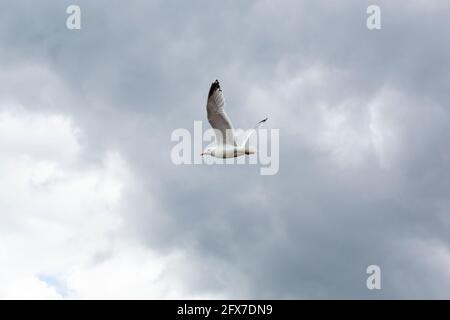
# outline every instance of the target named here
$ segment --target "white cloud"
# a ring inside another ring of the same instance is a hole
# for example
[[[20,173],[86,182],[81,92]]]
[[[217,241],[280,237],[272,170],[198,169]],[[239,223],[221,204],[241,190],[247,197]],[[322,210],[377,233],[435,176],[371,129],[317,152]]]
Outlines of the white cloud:
[[[118,152],[109,151],[98,164],[86,163],[82,160],[81,147],[77,139],[78,130],[69,118],[63,115],[51,115],[47,116],[25,112],[5,112],[0,113],[0,176],[2,180],[0,187],[0,218],[2,222],[0,229],[0,298],[116,298],[120,297],[157,298],[180,293],[182,285],[172,285],[168,277],[160,281],[160,277],[171,260],[182,258],[182,254],[163,257],[139,246],[120,234],[122,211],[123,189],[132,182],[132,173]]]

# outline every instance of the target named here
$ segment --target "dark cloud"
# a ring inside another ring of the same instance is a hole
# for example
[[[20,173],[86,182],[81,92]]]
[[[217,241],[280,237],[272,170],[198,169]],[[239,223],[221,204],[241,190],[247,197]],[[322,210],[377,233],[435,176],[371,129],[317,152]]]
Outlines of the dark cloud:
[[[441,264],[449,262],[449,138],[450,134],[449,77],[448,5],[438,1],[397,2],[377,1],[382,10],[382,30],[370,32],[365,25],[367,1],[348,1],[332,4],[326,1],[248,1],[239,4],[208,1],[77,1],[82,9],[82,31],[69,31],[65,27],[67,1],[40,1],[32,6],[26,1],[0,4],[0,63],[8,72],[2,77],[2,97],[13,98],[42,112],[56,111],[71,115],[83,130],[82,141],[86,156],[92,160],[113,146],[119,151],[139,178],[125,193],[124,218],[125,231],[149,247],[163,253],[181,249],[189,253],[189,263],[179,269],[189,270],[184,280],[193,293],[216,292],[239,298],[448,298],[450,277]],[[280,172],[274,176],[260,176],[256,166],[175,166],[170,162],[171,130],[182,127],[193,129],[193,120],[205,119],[206,96],[211,80],[221,79],[230,115],[237,127],[246,127],[268,115],[268,128],[280,128]],[[384,289],[377,293],[366,289],[366,269],[369,264],[381,265]],[[44,89],[38,81],[44,76],[52,86]],[[424,248],[437,248],[432,259]],[[23,77],[13,78],[17,70]]]

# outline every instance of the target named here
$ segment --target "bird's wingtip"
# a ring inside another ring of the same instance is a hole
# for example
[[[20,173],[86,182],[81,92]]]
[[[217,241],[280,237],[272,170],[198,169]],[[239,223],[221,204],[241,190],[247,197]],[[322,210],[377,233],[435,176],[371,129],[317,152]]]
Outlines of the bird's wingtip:
[[[221,92],[220,84],[217,78],[211,85],[209,92],[208,97],[211,97],[214,93],[216,90],[220,90]]]

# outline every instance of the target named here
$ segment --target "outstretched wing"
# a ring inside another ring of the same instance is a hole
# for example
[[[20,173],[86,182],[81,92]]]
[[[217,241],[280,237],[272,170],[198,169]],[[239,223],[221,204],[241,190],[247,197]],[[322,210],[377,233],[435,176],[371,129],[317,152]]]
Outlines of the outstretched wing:
[[[262,124],[268,120],[268,118],[266,118],[262,120],[255,125],[254,128],[248,130],[241,135],[236,138],[237,144],[237,145],[242,147],[245,146],[245,145],[250,137]]]
[[[209,91],[207,105],[207,117],[211,127],[215,130],[217,145],[225,144],[232,145],[236,145],[233,129],[231,122],[224,109],[225,101],[218,80],[216,80],[211,86]]]

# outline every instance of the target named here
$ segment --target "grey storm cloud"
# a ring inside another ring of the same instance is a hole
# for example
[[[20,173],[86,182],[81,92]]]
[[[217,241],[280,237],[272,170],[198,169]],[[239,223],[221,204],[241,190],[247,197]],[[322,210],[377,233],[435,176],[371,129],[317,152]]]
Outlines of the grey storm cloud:
[[[216,292],[232,298],[448,298],[450,294],[449,254],[450,134],[449,18],[450,5],[439,1],[376,1],[382,12],[382,30],[370,31],[366,28],[366,8],[374,1],[232,1],[76,1],[82,12],[82,30],[72,31],[65,29],[66,7],[75,1],[22,1],[0,1],[0,34],[1,96],[43,114],[58,112],[70,115],[80,128],[84,161],[95,163],[109,147],[118,150],[138,178],[125,192],[122,206],[123,234],[162,254],[182,249],[189,254],[185,265],[173,266],[163,273],[168,278],[173,269],[184,270],[183,285],[193,293]],[[267,115],[267,128],[280,128],[280,172],[273,176],[261,176],[255,166],[176,166],[170,161],[171,133],[176,128],[193,129],[193,120],[205,120],[207,86],[217,77],[221,81],[231,117],[247,122],[233,124],[245,128]],[[366,266],[378,264],[382,271],[382,291],[369,291],[366,287]]]

